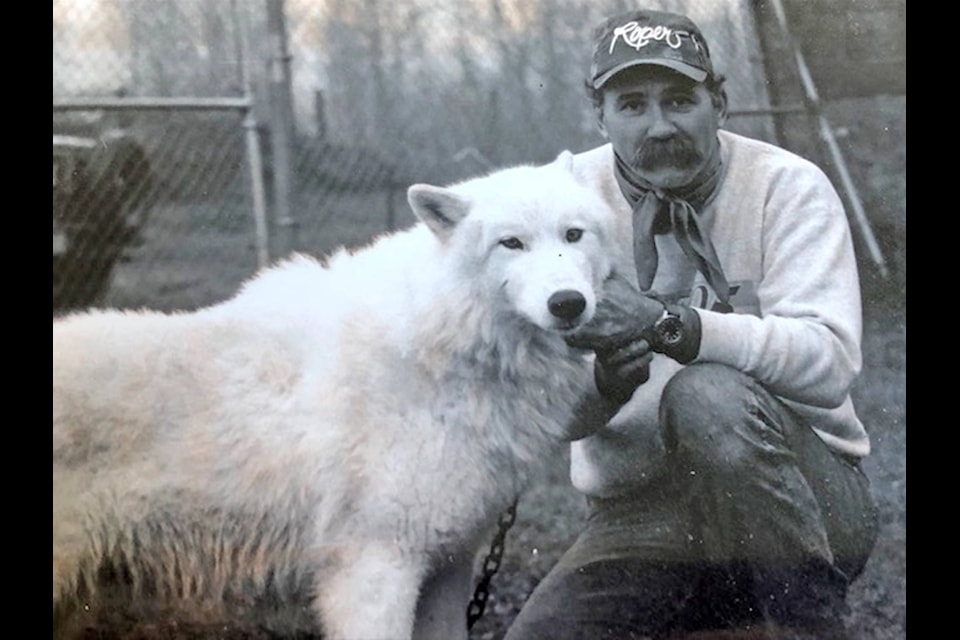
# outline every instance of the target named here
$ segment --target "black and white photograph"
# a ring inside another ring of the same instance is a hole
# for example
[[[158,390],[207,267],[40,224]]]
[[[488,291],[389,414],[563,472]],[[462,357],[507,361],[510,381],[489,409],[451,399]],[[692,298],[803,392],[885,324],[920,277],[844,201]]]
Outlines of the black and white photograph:
[[[899,0],[53,0],[53,637],[57,640],[904,640],[906,631],[906,8]]]

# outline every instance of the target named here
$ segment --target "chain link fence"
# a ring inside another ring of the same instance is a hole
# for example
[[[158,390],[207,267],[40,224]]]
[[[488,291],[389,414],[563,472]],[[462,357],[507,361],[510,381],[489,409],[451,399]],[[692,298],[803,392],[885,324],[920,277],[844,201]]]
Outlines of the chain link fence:
[[[92,304],[169,310],[198,308],[228,296],[260,266],[296,250],[320,255],[342,244],[357,245],[377,234],[413,222],[405,201],[405,188],[417,180],[444,184],[505,164],[549,161],[563,149],[582,150],[601,142],[583,84],[588,65],[592,26],[608,15],[636,5],[616,0],[478,0],[458,3],[419,0],[53,0],[54,190],[54,311]],[[770,141],[775,139],[753,7],[749,0],[676,0],[653,3],[659,8],[687,12],[700,24],[712,47],[716,68],[726,75],[731,110],[730,129]]]

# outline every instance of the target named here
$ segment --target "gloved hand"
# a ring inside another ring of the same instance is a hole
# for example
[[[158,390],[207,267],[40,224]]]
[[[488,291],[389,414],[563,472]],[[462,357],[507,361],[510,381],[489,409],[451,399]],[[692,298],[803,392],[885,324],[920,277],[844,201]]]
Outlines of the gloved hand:
[[[647,341],[641,338],[615,351],[597,352],[594,364],[594,377],[596,386],[601,395],[618,404],[625,404],[639,385],[645,383],[649,378],[650,372],[649,368],[653,354]]]
[[[642,293],[623,277],[615,274],[604,283],[603,297],[598,303],[594,318],[565,339],[570,346],[596,351],[595,379],[598,390],[608,399],[622,404],[628,400],[633,391],[649,377],[649,366],[652,355],[650,345],[644,335],[663,313],[665,305],[658,300]]]

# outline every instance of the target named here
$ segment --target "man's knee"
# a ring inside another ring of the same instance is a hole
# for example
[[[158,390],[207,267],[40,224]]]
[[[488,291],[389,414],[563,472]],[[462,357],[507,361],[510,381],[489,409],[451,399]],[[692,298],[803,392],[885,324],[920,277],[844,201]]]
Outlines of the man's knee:
[[[756,452],[782,440],[781,427],[776,418],[758,397],[758,385],[753,379],[741,372],[728,366],[712,363],[689,365],[680,370],[665,387],[660,406],[660,422],[667,451],[674,455],[680,455],[700,466],[734,469],[750,464]]]

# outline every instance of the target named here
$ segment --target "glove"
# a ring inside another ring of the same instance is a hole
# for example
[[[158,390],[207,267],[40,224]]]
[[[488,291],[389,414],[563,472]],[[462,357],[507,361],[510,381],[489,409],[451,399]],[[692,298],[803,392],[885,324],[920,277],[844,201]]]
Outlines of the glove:
[[[597,355],[594,372],[596,385],[600,393],[612,401],[622,404],[627,401],[637,387],[648,379],[650,361],[652,357],[650,345],[645,336],[646,332],[663,313],[664,305],[657,299],[643,294],[622,276],[615,274],[604,283],[603,297],[598,303],[593,319],[565,338],[571,347],[593,350]]]
[[[648,342],[642,338],[619,349],[612,351],[598,352],[594,364],[594,376],[596,387],[602,396],[619,405],[625,404],[639,385],[643,384],[649,379],[650,371],[649,367],[653,355]]]

